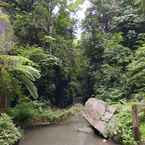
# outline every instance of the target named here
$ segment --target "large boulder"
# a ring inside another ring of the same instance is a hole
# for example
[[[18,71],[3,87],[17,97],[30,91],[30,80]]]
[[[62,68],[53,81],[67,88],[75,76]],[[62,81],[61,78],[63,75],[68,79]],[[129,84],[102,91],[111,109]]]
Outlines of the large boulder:
[[[9,20],[9,16],[5,13],[3,9],[0,7],[0,53],[2,54],[6,54],[10,51],[13,46],[13,40],[14,38],[13,33],[13,29],[11,24]]]
[[[105,137],[108,137],[109,132],[108,130],[108,126],[112,120],[114,114],[116,110],[117,109],[113,107],[108,105],[108,104],[101,100],[95,99],[96,98],[91,98],[86,102],[85,107],[85,109],[83,115],[84,117],[90,124],[92,126],[98,131]]]

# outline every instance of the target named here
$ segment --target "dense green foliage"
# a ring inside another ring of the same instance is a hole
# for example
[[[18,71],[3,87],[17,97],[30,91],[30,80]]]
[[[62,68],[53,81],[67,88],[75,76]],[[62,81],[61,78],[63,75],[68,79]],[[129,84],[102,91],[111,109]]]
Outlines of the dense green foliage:
[[[144,93],[144,82],[142,78],[144,77],[143,61],[144,53],[144,23],[145,23],[143,6],[144,2],[140,0],[136,2],[125,0],[118,1],[114,0],[105,2],[101,0],[90,0],[91,4],[87,10],[85,19],[82,23],[83,31],[80,41],[75,39],[74,31],[76,23],[77,23],[75,17],[72,17],[78,9],[82,1],[71,2],[54,0],[55,1],[44,0],[28,1],[15,0],[11,1],[6,1],[8,5],[6,8],[9,13],[14,32],[12,29],[8,17],[4,15],[0,18],[8,23],[7,33],[2,37],[1,44],[5,42],[12,41],[13,33],[15,34],[16,38],[15,44],[7,49],[4,49],[6,45],[2,45],[3,50],[8,50],[5,52],[2,51],[0,58],[5,67],[1,64],[3,76],[2,80],[6,83],[7,82],[8,87],[13,88],[9,84],[17,84],[16,91],[13,91],[14,96],[27,96],[29,95],[24,86],[29,90],[30,96],[35,97],[48,103],[62,107],[69,105],[78,100],[84,101],[94,93],[99,98],[110,101],[117,101],[121,99],[130,99]],[[8,63],[14,61],[15,66]],[[4,64],[9,64],[8,67]]]
[[[21,137],[21,133],[19,131],[12,122],[12,121],[6,114],[2,114],[0,117],[0,144],[3,145],[12,145],[16,143]]]
[[[132,105],[130,105],[126,103],[127,104],[122,104],[121,107],[121,109],[119,113],[115,115],[117,123],[116,136],[117,134],[119,139],[121,143],[121,144],[125,145],[129,144],[127,145],[137,145],[137,143],[134,138],[134,136],[132,130],[132,119],[131,108],[130,110],[131,106]]]
[[[99,98],[110,101],[117,101],[121,99],[129,99],[139,96],[143,99],[144,90],[143,67],[144,51],[143,53],[144,35],[144,15],[139,12],[140,4],[138,7],[133,3],[128,0],[114,1],[106,1],[105,3],[100,0],[95,0],[97,1],[92,1],[92,6],[88,9],[86,18],[83,24],[85,30],[82,36],[82,44],[81,46],[84,50],[89,62],[89,67],[88,71],[90,75],[89,76],[90,92],[94,94]]]
[[[4,31],[2,35],[1,33],[1,38],[2,38],[0,42],[2,43],[0,51],[0,78],[1,82],[0,87],[0,96],[7,97],[14,97],[13,95],[17,95],[15,97],[19,94],[18,91],[19,93],[21,89],[19,86],[20,84],[25,86],[28,90],[32,97],[36,98],[37,97],[38,97],[37,89],[34,84],[33,82],[40,77],[40,73],[39,72],[34,66],[35,64],[30,60],[24,57],[15,55],[9,55],[9,54],[11,51],[13,45],[11,43],[13,35],[12,30],[11,26],[10,28],[10,23],[7,15],[6,15],[2,13],[0,14],[1,22],[5,23],[4,24],[4,26],[6,30],[2,30]],[[13,87],[18,86],[15,88]]]
[[[52,1],[45,0],[37,1],[29,2],[19,0],[17,1],[6,1],[12,7],[8,7],[7,11],[8,10],[11,17],[11,22],[13,25],[14,33],[17,38],[16,44],[12,52],[17,55],[25,57],[31,60],[36,63],[37,67],[41,72],[41,76],[39,80],[35,83],[38,89],[39,95],[39,99],[49,102],[49,101],[53,104],[62,107],[72,104],[76,99],[87,95],[85,89],[81,89],[86,86],[86,76],[87,60],[79,46],[79,43],[75,39],[73,31],[75,24],[75,19],[70,17],[70,15],[76,12],[79,5],[83,2],[79,0],[73,3],[68,3],[65,0],[61,1],[56,0]]]
[[[75,18],[69,16],[76,12],[78,8],[77,5],[83,1],[77,1],[73,3],[68,3],[65,1],[49,1],[45,0],[41,1],[13,1],[8,1],[6,2],[12,6],[7,9],[9,11],[11,22],[13,26],[15,35],[17,39],[16,44],[12,51],[15,55],[22,56],[34,62],[37,69],[41,72],[41,76],[35,84],[37,87],[39,95],[39,99],[57,106],[64,107],[80,99],[84,101],[93,94],[102,99],[110,101],[117,101],[121,99],[128,99],[143,93],[143,88],[144,82],[140,83],[139,80],[142,80],[143,70],[133,78],[134,69],[142,69],[140,68],[132,68],[136,62],[135,58],[140,57],[137,51],[141,51],[140,48],[144,43],[144,24],[145,20],[143,11],[139,10],[143,8],[138,4],[142,2],[135,3],[123,0],[119,1],[110,1],[102,2],[101,0],[89,1],[92,3],[88,9],[86,15],[86,17],[82,24],[84,31],[82,34],[81,40],[75,40],[74,27],[76,23]],[[31,96],[36,96],[35,86],[31,87],[26,84]],[[25,89],[23,95],[27,95]],[[31,75],[36,75],[31,72]]]
[[[75,15],[79,9],[79,5],[83,3],[83,0],[77,0],[72,2],[67,0],[6,0],[0,6],[5,8],[7,15],[3,12],[0,12],[0,85],[0,97],[9,98],[8,103],[9,107],[16,107],[10,109],[10,113],[16,123],[23,124],[37,119],[54,122],[61,117],[59,111],[54,112],[48,109],[49,106],[65,107],[77,102],[83,103],[90,97],[95,95],[98,98],[106,101],[118,103],[121,100],[132,100],[143,101],[145,96],[145,26],[145,0],[89,0],[90,4],[86,12],[86,16],[82,23],[82,31],[81,38],[77,39],[75,35],[77,23]],[[118,123],[122,141],[124,145],[128,144],[133,145],[134,142],[131,131],[131,119],[130,112],[125,111],[118,114]],[[25,96],[31,99],[27,102],[20,101]],[[47,105],[43,108],[40,103]],[[126,123],[121,124],[126,121]]]
[[[138,103],[133,101],[134,102],[123,102],[122,100],[122,103],[118,103],[117,105],[114,105],[118,108],[119,112],[115,114],[112,120],[112,123],[111,121],[108,128],[110,131],[110,137],[117,141],[118,143],[118,140],[121,144],[122,145],[135,145],[139,144],[139,142],[135,140],[133,132],[132,121],[133,123],[132,116],[132,105]],[[142,113],[139,113],[140,123],[140,131],[141,139],[143,142],[144,144],[145,132],[145,126],[144,119],[145,115],[144,112],[140,112]]]
[[[49,124],[52,123],[57,123],[64,120],[68,119],[68,117],[73,115],[75,113],[80,111],[80,107],[76,106],[73,107],[68,109],[62,109],[60,110],[56,108],[51,108],[44,103],[40,103],[39,101],[32,101],[26,98],[23,98],[19,104],[17,104],[15,108],[9,108],[8,114],[11,116],[15,123],[16,123],[21,126],[25,127],[26,126],[34,125],[35,127],[35,123],[37,125],[45,123]]]

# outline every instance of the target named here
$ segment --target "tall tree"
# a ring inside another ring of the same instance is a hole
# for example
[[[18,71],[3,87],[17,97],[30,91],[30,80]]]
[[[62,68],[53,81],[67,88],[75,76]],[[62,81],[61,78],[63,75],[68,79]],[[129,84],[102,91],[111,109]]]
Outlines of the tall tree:
[[[1,26],[0,29],[1,33],[0,34],[1,40],[2,46],[1,44],[0,55],[0,76],[1,82],[2,82],[0,86],[1,92],[0,96],[5,98],[9,97],[10,94],[7,93],[11,92],[11,89],[17,89],[13,86],[14,77],[15,79],[15,85],[18,81],[19,83],[25,85],[29,92],[32,97],[37,98],[38,96],[37,89],[33,82],[40,77],[40,74],[38,70],[33,67],[33,65],[34,63],[28,59],[21,56],[18,56],[10,55],[12,47],[13,47],[12,42],[12,28],[10,24],[9,17],[1,11],[0,14],[0,22]],[[6,83],[6,87],[4,90],[4,87]]]

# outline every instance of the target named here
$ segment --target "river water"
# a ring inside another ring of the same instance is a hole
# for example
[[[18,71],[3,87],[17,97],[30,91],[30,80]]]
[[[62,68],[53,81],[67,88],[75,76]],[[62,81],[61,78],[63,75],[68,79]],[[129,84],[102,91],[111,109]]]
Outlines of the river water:
[[[20,145],[118,145],[110,141],[107,141],[97,136],[89,126],[85,120],[79,115],[76,116],[78,117],[74,117],[70,120],[62,124],[49,126],[50,127],[41,127],[27,130],[23,140],[21,141]]]

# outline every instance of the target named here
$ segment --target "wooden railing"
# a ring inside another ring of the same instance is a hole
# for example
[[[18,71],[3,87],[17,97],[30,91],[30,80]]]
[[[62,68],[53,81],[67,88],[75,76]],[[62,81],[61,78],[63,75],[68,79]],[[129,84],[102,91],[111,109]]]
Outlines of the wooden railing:
[[[0,95],[0,113],[6,112],[5,111],[7,107],[7,98],[5,97],[1,97]]]
[[[133,132],[135,140],[140,144],[142,144],[141,140],[140,125],[140,119],[139,114],[142,112],[144,112],[144,116],[145,114],[145,104],[135,104],[133,105],[132,106],[132,111],[133,125]]]

